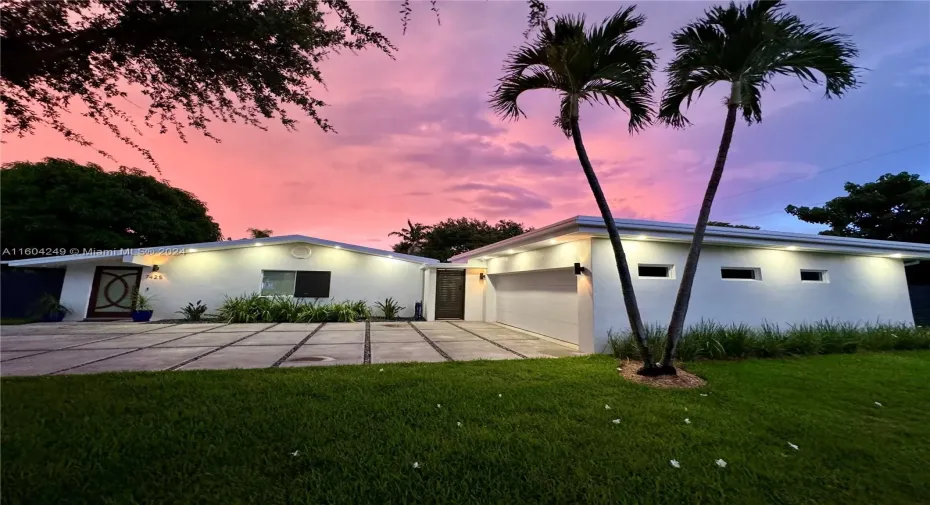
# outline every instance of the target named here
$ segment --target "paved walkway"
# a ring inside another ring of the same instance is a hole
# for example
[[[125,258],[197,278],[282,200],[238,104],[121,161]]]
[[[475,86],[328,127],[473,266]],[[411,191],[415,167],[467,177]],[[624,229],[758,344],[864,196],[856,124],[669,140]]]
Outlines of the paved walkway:
[[[433,362],[487,359],[513,359],[568,356],[581,354],[568,347],[493,323],[440,321],[436,322],[417,322],[237,324],[199,323],[173,324],[145,323],[42,323],[3,327],[0,331],[0,376],[97,373],[101,372],[286,367],[402,362]]]

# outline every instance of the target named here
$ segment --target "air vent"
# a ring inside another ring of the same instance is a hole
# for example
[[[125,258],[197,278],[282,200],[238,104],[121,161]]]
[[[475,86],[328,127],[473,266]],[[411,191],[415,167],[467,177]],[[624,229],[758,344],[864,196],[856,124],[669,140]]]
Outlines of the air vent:
[[[299,245],[291,248],[290,253],[294,258],[303,259],[310,258],[312,251],[308,246],[304,245]]]

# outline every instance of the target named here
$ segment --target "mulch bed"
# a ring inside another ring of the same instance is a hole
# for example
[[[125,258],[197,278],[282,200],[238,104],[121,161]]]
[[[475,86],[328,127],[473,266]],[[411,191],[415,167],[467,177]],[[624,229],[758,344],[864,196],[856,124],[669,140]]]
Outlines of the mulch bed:
[[[667,375],[652,377],[643,376],[636,373],[642,367],[642,363],[638,361],[633,361],[628,360],[618,360],[618,369],[620,374],[625,378],[633,382],[653,387],[667,389],[690,389],[702,387],[707,384],[705,380],[679,367],[677,370],[677,375]]]

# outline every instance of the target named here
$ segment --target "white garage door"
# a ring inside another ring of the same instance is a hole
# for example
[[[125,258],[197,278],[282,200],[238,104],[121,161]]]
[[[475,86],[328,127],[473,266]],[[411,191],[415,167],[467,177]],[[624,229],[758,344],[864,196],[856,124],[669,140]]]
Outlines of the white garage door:
[[[497,318],[498,322],[572,343],[578,344],[578,306],[577,281],[573,270],[556,270],[494,275],[492,279],[495,287]]]

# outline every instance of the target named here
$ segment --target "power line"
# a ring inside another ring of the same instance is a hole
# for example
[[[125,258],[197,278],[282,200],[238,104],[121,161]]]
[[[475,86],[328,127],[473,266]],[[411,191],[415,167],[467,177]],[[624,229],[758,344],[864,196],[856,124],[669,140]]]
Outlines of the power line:
[[[908,150],[925,145],[930,145],[930,140],[919,143],[888,151],[884,152],[868,157],[860,159],[814,172],[808,175],[803,175],[790,179],[773,183],[737,193],[715,198],[714,203],[719,201],[737,197],[757,192],[765,189],[786,184],[811,177],[851,166]],[[702,203],[695,203],[669,211],[669,214],[673,214],[679,211],[700,206]]]

